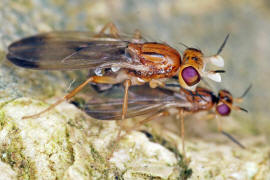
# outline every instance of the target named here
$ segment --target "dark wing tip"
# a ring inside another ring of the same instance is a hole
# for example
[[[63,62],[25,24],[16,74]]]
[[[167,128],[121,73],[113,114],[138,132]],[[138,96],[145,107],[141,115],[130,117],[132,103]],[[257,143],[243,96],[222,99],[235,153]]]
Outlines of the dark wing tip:
[[[37,47],[44,44],[44,36],[42,35],[38,35],[40,36],[32,36],[24,38],[20,40],[16,41],[12,43],[8,46],[8,53],[6,57],[10,61],[14,64],[21,67],[28,68],[39,68],[37,62],[31,60],[32,57],[37,56],[37,54],[38,52],[33,51],[29,51],[29,50],[28,46]]]
[[[39,67],[38,64],[34,63],[36,62],[30,61],[32,62],[28,61],[27,61],[21,58],[19,58],[9,53],[8,53],[6,57],[9,61],[18,66],[26,68],[37,68]]]
[[[30,45],[35,47],[36,46],[44,45],[45,43],[49,38],[46,35],[48,34],[39,34],[41,35],[36,35],[23,38],[17,41],[12,42],[8,47],[8,51],[12,53],[13,52],[17,50],[17,48],[22,48],[24,46],[28,46]]]

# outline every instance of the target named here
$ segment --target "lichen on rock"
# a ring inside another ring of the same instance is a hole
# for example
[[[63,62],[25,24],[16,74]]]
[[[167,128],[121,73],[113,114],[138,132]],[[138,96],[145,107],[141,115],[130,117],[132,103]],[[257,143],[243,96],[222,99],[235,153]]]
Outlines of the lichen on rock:
[[[37,112],[48,106],[45,103],[27,98],[19,98],[8,103],[2,107],[0,111],[2,124],[1,125],[0,138],[1,160],[12,167],[19,178],[26,179],[53,179],[57,178],[70,179],[110,179],[117,176],[126,179],[139,178],[149,178],[174,179],[180,174],[181,169],[178,165],[178,160],[174,153],[159,144],[150,141],[143,133],[137,132],[133,132],[120,141],[119,146],[114,153],[112,157],[108,162],[106,158],[110,152],[110,147],[116,137],[119,128],[114,121],[108,122],[94,120],[86,116],[72,105],[67,103],[62,104],[54,110],[36,119],[22,119],[22,116],[32,114]]]

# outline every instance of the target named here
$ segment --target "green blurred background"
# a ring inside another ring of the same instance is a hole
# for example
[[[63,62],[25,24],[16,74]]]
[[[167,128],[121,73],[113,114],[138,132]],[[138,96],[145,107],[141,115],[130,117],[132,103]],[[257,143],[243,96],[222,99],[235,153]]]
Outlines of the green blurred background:
[[[199,0],[190,1],[178,0],[99,0],[95,1],[87,0],[79,0],[75,1],[69,0],[0,0],[0,46],[2,65],[0,73],[0,87],[1,97],[7,94],[11,97],[37,95],[44,96],[44,86],[51,96],[55,95],[54,91],[59,90],[65,92],[73,76],[59,72],[39,72],[20,69],[8,63],[5,59],[8,44],[20,38],[41,32],[56,30],[83,30],[96,31],[109,21],[114,22],[123,33],[130,34],[136,29],[142,30],[144,36],[157,41],[163,41],[183,51],[184,49],[178,42],[184,43],[190,46],[197,47],[204,51],[207,56],[215,53],[227,34],[231,35],[222,53],[225,60],[225,73],[221,84],[212,83],[216,93],[220,87],[231,91],[233,95],[238,96],[252,83],[253,87],[241,105],[249,110],[248,114],[237,112],[233,112],[233,120],[239,123],[235,129],[224,122],[224,126],[230,127],[230,131],[240,134],[244,137],[248,134],[252,136],[259,134],[270,135],[269,107],[270,103],[269,83],[270,69],[270,2],[266,0],[259,1],[207,0],[203,1]],[[27,88],[23,85],[31,83]],[[81,75],[77,70],[76,74]]]

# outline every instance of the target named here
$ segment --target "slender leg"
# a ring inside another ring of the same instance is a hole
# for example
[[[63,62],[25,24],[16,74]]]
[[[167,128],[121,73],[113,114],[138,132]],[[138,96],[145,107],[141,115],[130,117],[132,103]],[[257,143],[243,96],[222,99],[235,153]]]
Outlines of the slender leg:
[[[183,109],[180,110],[180,114],[181,128],[181,133],[182,145],[182,149],[183,157],[185,158],[186,157],[185,148],[184,133],[185,135],[184,130],[184,113]]]
[[[107,29],[111,30],[110,31],[110,33],[114,38],[118,38],[120,37],[119,32],[116,26],[111,22],[107,23],[95,37],[102,37]]]
[[[92,82],[101,83],[105,83],[112,84],[117,83],[114,78],[106,76],[95,76],[88,78],[88,79],[76,88],[62,98],[58,100],[58,101],[51,105],[46,109],[38,113],[33,115],[27,116],[22,117],[22,119],[34,118],[38,118],[39,117],[43,114],[51,110],[55,107],[63,102],[68,100],[74,96],[84,88],[88,83]]]
[[[141,33],[138,29],[136,29],[133,35],[133,38],[139,40],[142,38]]]
[[[167,111],[163,111],[161,112],[156,114],[148,117],[145,119],[136,123],[133,127],[126,130],[127,133],[132,132],[130,131],[135,130],[137,129],[146,123],[147,123],[159,117],[166,116],[169,114]]]
[[[124,81],[125,92],[123,101],[122,112],[122,116],[120,121],[117,121],[117,125],[118,124],[120,128],[117,134],[116,140],[115,142],[119,139],[123,128],[123,122],[125,118],[128,106],[128,90],[131,85],[131,81],[128,79]],[[107,158],[108,160],[112,157],[113,153],[115,150],[117,143],[113,143],[115,144],[113,145],[112,150]]]
[[[138,43],[142,42],[143,38],[142,40],[141,32],[137,29],[136,29],[133,35],[132,43],[133,42],[134,43]]]
[[[126,119],[125,118],[128,106],[128,90],[131,85],[131,81],[128,79],[127,81],[126,79],[124,83],[125,91],[123,103],[122,112],[122,120]]]
[[[222,127],[220,119],[217,117],[217,114],[215,118],[217,121],[217,127],[219,132],[222,132]]]

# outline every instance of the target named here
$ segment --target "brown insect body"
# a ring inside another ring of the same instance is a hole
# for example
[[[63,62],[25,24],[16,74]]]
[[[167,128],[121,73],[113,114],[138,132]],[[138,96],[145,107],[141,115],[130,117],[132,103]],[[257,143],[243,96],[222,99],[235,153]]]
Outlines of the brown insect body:
[[[184,89],[181,90],[181,94],[182,93],[185,95],[187,100],[192,104],[194,104],[190,107],[186,108],[184,108],[185,111],[192,112],[196,112],[208,110],[211,110],[216,103],[218,102],[218,98],[213,94],[213,92],[205,88],[199,87],[197,87],[195,92],[188,91]]]
[[[226,106],[222,107],[230,110],[233,106],[232,101],[226,101],[228,95],[226,90],[220,90],[218,97],[210,90],[206,88],[201,87],[197,87],[195,91],[189,91],[181,88],[180,92],[175,92],[171,90],[160,88],[151,88],[148,86],[144,85],[142,86],[138,86],[130,87],[129,96],[129,102],[130,108],[127,112],[127,117],[132,117],[141,115],[146,114],[144,112],[152,113],[164,110],[171,108],[183,109],[186,113],[194,113],[202,111],[209,111],[216,107],[216,113],[221,116],[228,116],[230,111],[225,113],[217,109],[218,106]],[[107,95],[99,98],[97,96],[97,100],[92,100],[86,104],[84,109],[89,115],[102,120],[119,120],[120,118],[121,110],[118,108],[122,105],[121,96],[119,99],[119,95],[124,90],[119,87],[114,87],[106,91]],[[115,95],[118,98],[114,98]],[[99,115],[97,118],[97,113]],[[152,109],[149,111],[147,110]],[[229,96],[231,98],[233,97]]]
[[[233,108],[239,109],[239,107],[233,105],[233,97],[229,91],[223,89],[219,91],[218,96],[217,96],[210,90],[205,88],[199,87],[197,87],[195,92],[188,91],[182,88],[181,90],[181,94],[182,94],[186,97],[187,101],[191,103],[193,105],[190,107],[184,107],[183,109],[188,112],[193,112],[206,111],[211,110],[215,105],[215,110],[217,115],[224,116],[229,116],[230,113]],[[246,111],[247,110],[241,109],[242,110]]]
[[[129,70],[129,73],[139,77],[145,80],[157,79],[164,78],[168,78],[173,76],[176,75],[181,63],[181,57],[177,50],[167,45],[158,43],[151,43],[147,42],[149,43],[137,44],[131,43],[129,44],[127,49],[133,59],[138,62],[149,68],[149,71]]]

